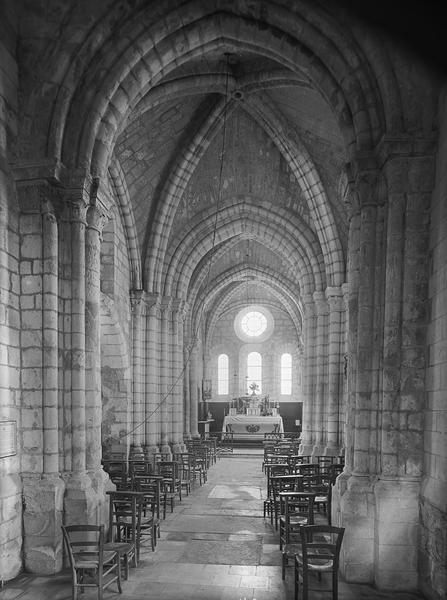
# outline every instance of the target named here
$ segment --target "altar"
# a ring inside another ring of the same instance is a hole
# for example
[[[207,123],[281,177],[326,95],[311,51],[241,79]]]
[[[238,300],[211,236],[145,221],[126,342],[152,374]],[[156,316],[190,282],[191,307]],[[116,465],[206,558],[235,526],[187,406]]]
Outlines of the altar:
[[[222,433],[234,433],[234,440],[264,440],[264,433],[277,433],[282,434],[284,431],[282,418],[280,415],[272,416],[251,415],[236,414],[234,415],[228,415],[224,417],[222,429]]]

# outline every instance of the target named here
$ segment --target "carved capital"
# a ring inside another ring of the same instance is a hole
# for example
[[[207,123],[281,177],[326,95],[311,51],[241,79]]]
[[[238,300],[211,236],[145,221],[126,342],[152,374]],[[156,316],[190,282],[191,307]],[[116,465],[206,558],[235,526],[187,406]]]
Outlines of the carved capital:
[[[97,231],[101,236],[104,225],[108,222],[109,217],[109,213],[105,206],[98,202],[99,203],[89,204],[87,211],[87,228]]]
[[[328,313],[328,304],[327,302],[325,293],[322,291],[315,291],[313,295],[316,313],[318,315],[324,315]]]
[[[144,290],[131,290],[130,294],[130,298],[132,313],[136,318],[142,315],[145,304]]]
[[[359,208],[361,210],[366,207],[373,206],[381,206],[385,204],[386,200],[386,191],[387,187],[385,178],[379,170],[372,170],[370,171],[361,171],[357,174],[355,182],[355,192],[357,195]]]
[[[172,309],[172,298],[168,297],[161,297],[160,302],[160,309],[161,315],[163,319],[169,318],[170,314],[170,312]]]
[[[343,296],[343,292],[341,287],[327,287],[325,292],[328,304],[331,312],[342,312],[345,308]]]
[[[26,181],[21,181],[16,183],[17,194],[21,212],[29,214],[34,213],[49,214],[47,213],[55,214],[61,202],[61,191],[59,187],[45,180],[30,180]]]

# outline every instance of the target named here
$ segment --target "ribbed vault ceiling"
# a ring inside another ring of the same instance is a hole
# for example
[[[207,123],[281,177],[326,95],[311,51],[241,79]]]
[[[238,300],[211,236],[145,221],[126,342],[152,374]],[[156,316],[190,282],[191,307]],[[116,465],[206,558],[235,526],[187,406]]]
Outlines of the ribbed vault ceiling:
[[[29,70],[23,73],[22,149],[60,160],[67,169],[85,170],[107,184],[122,214],[131,262],[133,287],[185,301],[191,319],[205,309],[211,320],[234,304],[242,302],[248,279],[257,303],[276,301],[288,312],[299,330],[304,301],[313,293],[345,282],[348,222],[345,203],[346,165],[356,153],[367,152],[377,144],[386,129],[399,132],[403,119],[395,73],[374,34],[348,12],[330,2],[271,0],[252,3],[241,0],[142,1],[118,3],[104,0],[89,5],[68,0],[64,3],[49,1],[45,11],[35,10],[40,37],[24,22],[20,51]]]

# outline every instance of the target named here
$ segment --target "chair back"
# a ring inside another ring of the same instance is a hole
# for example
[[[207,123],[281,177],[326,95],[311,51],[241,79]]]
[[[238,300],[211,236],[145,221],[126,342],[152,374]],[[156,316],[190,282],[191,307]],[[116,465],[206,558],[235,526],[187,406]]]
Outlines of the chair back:
[[[91,563],[92,568],[102,569],[103,563],[104,531],[104,525],[96,525],[83,524],[79,525],[62,526],[63,537],[72,570],[74,570],[80,558],[86,563]]]
[[[304,463],[300,464],[296,464],[294,467],[295,472],[303,475],[318,474],[319,472],[319,467],[318,463]]]
[[[300,529],[302,548],[302,556],[303,568],[318,571],[330,571],[336,573],[338,572],[339,560],[340,551],[345,529],[341,527],[337,527],[328,525],[302,525]]]
[[[110,497],[109,518],[109,537],[111,541],[124,542],[128,542],[133,544],[137,544],[138,532],[138,527],[140,516],[141,506],[138,500],[138,496],[131,492],[121,491],[115,492],[108,492]]]

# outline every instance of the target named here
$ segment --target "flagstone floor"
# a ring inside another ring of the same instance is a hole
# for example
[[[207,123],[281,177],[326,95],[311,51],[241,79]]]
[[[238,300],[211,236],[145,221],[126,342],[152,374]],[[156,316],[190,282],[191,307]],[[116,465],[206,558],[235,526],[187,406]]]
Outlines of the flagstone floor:
[[[149,549],[143,551],[139,565],[131,570],[129,579],[123,582],[123,593],[119,595],[114,586],[106,590],[103,600],[225,600],[293,600],[293,567],[288,568],[285,583],[281,578],[281,556],[278,543],[278,535],[262,515],[262,502],[265,496],[265,477],[261,469],[262,455],[258,452],[235,451],[231,456],[221,458],[209,471],[207,484],[194,488],[191,494],[176,504],[174,511],[161,524],[161,537],[154,552]],[[0,594],[0,600],[71,600],[71,577],[67,570],[55,576],[38,576],[23,574],[6,584]],[[350,584],[340,581],[339,600],[421,600],[422,596],[405,593],[384,593],[364,585]],[[310,600],[330,600],[331,594],[317,590],[311,593]],[[96,598],[94,591],[87,591],[80,596],[81,600]]]

